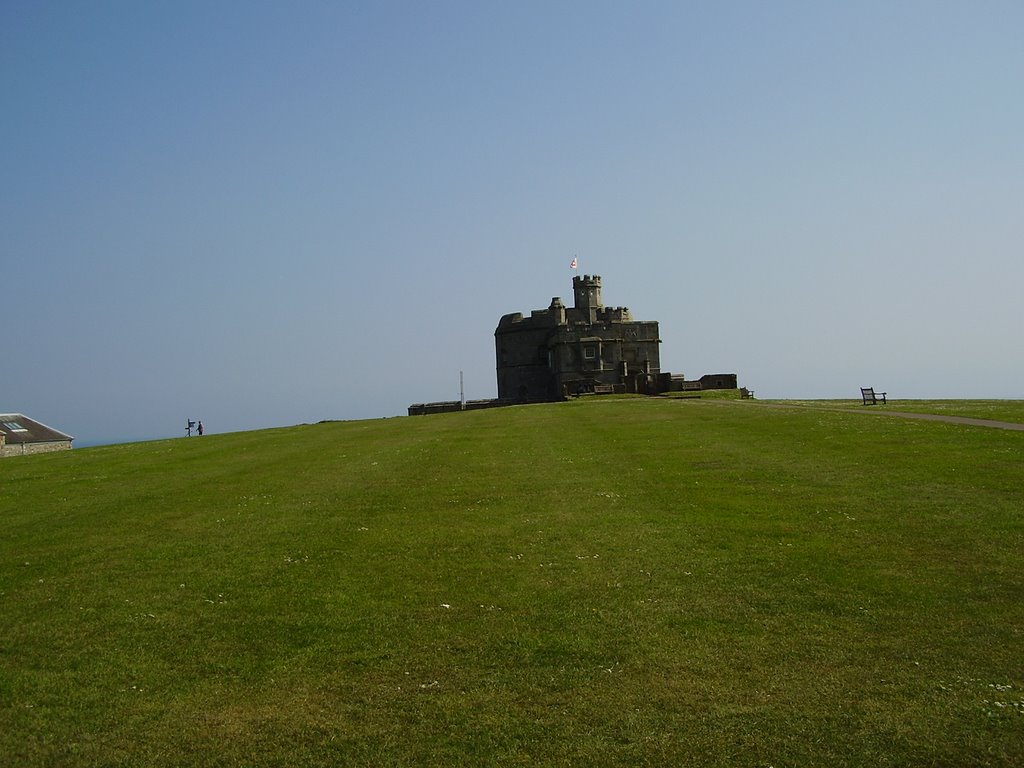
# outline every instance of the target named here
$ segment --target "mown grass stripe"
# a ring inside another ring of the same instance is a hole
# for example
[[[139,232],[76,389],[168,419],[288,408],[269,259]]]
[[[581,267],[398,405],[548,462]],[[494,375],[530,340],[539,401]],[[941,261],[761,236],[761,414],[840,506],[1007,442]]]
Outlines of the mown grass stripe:
[[[1024,445],[1019,434],[807,408],[779,410],[747,402],[611,399],[414,418],[329,424],[91,449],[0,461],[0,758],[23,765],[464,764],[1016,765],[1024,758],[1024,674],[1022,670]]]

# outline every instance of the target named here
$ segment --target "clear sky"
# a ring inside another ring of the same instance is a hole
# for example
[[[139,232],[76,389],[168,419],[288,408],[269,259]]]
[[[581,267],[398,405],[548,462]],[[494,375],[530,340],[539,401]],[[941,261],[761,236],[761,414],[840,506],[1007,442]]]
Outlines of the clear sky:
[[[0,4],[0,261],[4,288],[0,412],[22,412],[89,443],[183,435],[186,417],[201,418],[211,433],[318,421],[396,416],[415,402],[458,398],[461,370],[468,398],[496,396],[493,331],[501,314],[547,307],[554,295],[572,302],[570,259],[578,255],[581,273],[602,275],[604,302],[661,324],[662,368],[689,376],[732,371],[761,397],[855,397],[868,384],[899,398],[1024,398],[1021,295],[1024,281],[1024,5],[1018,0],[895,2],[444,2],[54,2],[3,0]]]

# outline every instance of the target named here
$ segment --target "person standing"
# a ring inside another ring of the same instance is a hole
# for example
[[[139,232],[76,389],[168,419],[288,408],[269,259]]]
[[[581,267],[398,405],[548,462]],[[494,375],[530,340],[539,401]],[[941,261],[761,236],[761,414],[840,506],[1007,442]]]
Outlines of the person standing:
[[[200,420],[197,425],[197,434],[201,437],[204,433],[204,429],[202,421]]]

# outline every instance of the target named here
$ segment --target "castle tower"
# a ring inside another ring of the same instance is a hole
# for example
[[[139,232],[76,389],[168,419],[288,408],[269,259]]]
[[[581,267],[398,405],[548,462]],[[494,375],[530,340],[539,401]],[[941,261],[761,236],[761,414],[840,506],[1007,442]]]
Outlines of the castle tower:
[[[573,277],[573,284],[575,307],[580,313],[589,318],[590,324],[596,321],[597,310],[603,307],[601,293],[601,278],[597,275],[592,276],[588,275]]]
[[[660,392],[659,324],[655,321],[635,321],[625,307],[609,308],[603,306],[600,277],[595,274],[573,277],[574,307],[568,307],[555,296],[547,309],[535,310],[527,317],[518,312],[502,316],[495,331],[496,372],[499,399],[513,401],[558,400],[573,394],[592,392]]]

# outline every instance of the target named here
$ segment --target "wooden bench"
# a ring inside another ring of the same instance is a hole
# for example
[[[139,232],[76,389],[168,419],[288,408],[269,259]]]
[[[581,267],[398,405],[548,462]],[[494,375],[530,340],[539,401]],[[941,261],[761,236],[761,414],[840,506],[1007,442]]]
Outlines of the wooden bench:
[[[754,399],[754,391],[750,390],[745,387],[741,387],[740,390],[741,399]]]
[[[876,393],[871,387],[867,388],[862,387],[861,390],[864,405],[871,405],[878,404],[879,400],[883,404],[887,404],[886,398],[887,392]]]
[[[596,384],[593,389],[594,394],[614,394],[614,385]]]

